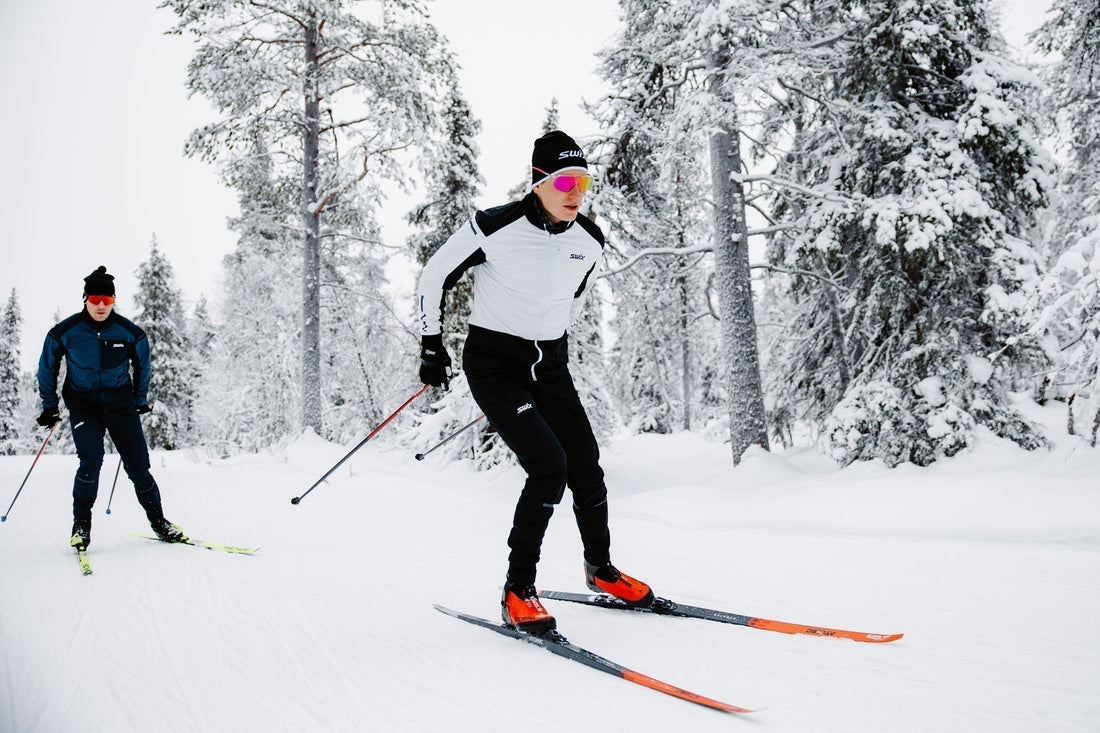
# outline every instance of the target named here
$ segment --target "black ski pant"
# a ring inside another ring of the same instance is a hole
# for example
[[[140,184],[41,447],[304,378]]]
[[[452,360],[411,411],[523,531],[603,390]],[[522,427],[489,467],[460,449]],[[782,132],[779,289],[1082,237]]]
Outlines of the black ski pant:
[[[531,341],[471,325],[463,354],[463,368],[474,398],[492,426],[517,457],[527,476],[517,504],[508,543],[510,550],[507,583],[518,585],[533,585],[543,537],[556,505],[562,500],[566,486],[570,488],[585,561],[598,566],[609,561],[610,545],[606,488],[596,440],[567,368],[568,350],[567,337],[549,341]]]
[[[104,435],[109,434],[121,458],[127,475],[133,484],[139,502],[150,519],[162,515],[160,492],[149,470],[150,464],[149,454],[140,419],[133,404],[122,406],[109,406],[89,405],[83,402],[67,401],[74,442],[79,461],[73,489],[73,519],[91,519],[92,509],[98,493],[100,471],[104,460]]]

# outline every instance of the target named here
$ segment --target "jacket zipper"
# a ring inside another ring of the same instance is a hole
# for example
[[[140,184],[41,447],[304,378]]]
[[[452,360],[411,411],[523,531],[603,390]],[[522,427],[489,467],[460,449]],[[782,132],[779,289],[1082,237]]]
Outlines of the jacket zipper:
[[[545,303],[537,333],[541,333],[542,327],[545,323],[545,318],[550,308],[551,297],[554,291],[551,281],[557,276],[555,265],[553,235],[548,228],[543,228],[547,235],[547,258],[548,262],[545,298]],[[530,371],[532,381],[537,382],[536,368],[543,359],[544,355],[537,338],[533,340],[536,352],[536,360],[531,364]]]

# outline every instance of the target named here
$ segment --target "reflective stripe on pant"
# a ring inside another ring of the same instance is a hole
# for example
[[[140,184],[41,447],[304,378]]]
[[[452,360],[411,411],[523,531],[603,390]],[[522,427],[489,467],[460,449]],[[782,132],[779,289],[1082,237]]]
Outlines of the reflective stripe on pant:
[[[150,464],[149,455],[140,420],[133,407],[117,409],[97,409],[78,404],[68,405],[74,442],[80,463],[74,480],[73,497],[73,519],[89,519],[98,493],[100,471],[104,460],[104,434],[109,433],[122,460],[126,472],[134,486],[138,500],[147,513],[160,511],[161,503],[159,490],[149,470]]]

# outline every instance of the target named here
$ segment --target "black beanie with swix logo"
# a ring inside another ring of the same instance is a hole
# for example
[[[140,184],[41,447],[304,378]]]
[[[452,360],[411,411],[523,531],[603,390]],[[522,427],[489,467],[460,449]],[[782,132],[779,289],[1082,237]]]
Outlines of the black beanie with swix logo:
[[[535,141],[532,156],[532,185],[536,185],[556,172],[568,168],[582,168],[587,170],[587,164],[583,151],[573,138],[561,131],[555,130],[544,135]]]

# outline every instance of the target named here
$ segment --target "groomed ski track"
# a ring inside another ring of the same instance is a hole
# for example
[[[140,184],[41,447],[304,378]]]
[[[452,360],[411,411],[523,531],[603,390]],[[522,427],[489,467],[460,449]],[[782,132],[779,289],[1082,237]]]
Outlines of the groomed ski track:
[[[1031,454],[993,443],[931,470],[863,465],[840,471],[812,453],[752,454],[734,472],[725,446],[682,435],[611,441],[602,450],[610,489],[614,557],[619,566],[679,601],[837,627],[905,631],[905,638],[890,644],[852,644],[712,623],[546,602],[566,636],[613,660],[697,691],[759,710],[750,716],[727,716],[585,669],[505,639],[484,638],[432,609],[433,601],[495,619],[505,564],[505,538],[521,476],[516,468],[479,476],[467,466],[414,460],[413,452],[380,444],[358,454],[296,508],[288,503],[348,449],[307,437],[270,454],[221,460],[186,451],[152,455],[168,518],[197,537],[263,549],[252,557],[174,547],[128,535],[146,527],[130,486],[121,477],[109,517],[104,513],[108,476],[95,511],[89,555],[95,574],[84,578],[68,544],[73,456],[44,455],[0,535],[0,730],[20,733],[178,731],[423,730],[512,731],[514,719],[535,730],[605,730],[611,705],[617,729],[728,731],[744,724],[773,731],[1089,731],[1100,711],[1100,571],[1100,500],[1095,489],[1100,453],[1067,447]],[[575,526],[566,501],[554,517],[544,548],[539,585],[585,592]],[[0,457],[0,486],[17,487],[31,456]]]

